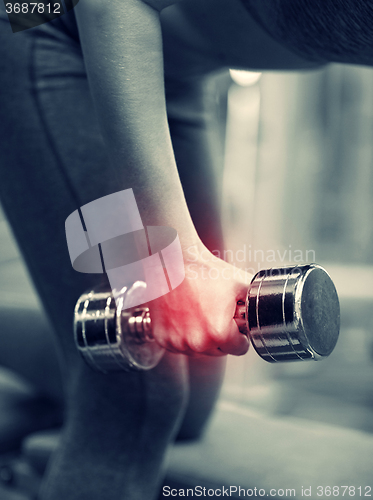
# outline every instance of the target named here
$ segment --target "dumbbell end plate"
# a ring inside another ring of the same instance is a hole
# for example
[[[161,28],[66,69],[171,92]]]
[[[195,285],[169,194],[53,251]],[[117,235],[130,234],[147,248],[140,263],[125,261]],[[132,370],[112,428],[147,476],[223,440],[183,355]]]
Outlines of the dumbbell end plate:
[[[278,269],[263,270],[254,276],[247,297],[246,305],[249,330],[251,339],[254,347],[260,356],[267,361],[272,362],[313,359],[318,360],[328,356],[333,350],[339,337],[340,319],[340,312],[338,296],[334,284],[327,272],[315,263]]]
[[[299,283],[295,300],[296,310],[300,324],[300,339],[305,348],[314,354],[315,359],[320,359],[329,356],[334,349],[339,336],[340,324],[340,309],[338,297],[334,284],[330,277],[324,269],[319,266],[313,265],[302,277]]]

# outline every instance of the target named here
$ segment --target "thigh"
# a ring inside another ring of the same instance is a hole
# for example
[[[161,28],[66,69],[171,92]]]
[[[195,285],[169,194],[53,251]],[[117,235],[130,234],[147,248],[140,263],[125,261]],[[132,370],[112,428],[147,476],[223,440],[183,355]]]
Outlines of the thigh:
[[[120,175],[109,166],[90,94],[79,44],[65,32],[50,24],[47,31],[36,28],[14,35],[0,18],[0,79],[2,91],[0,97],[0,194],[2,202],[45,309],[58,336],[66,361],[65,379],[68,405],[64,437],[51,465],[42,496],[53,499],[152,498],[158,481],[163,457],[167,445],[173,437],[184,406],[187,385],[185,360],[179,355],[166,356],[157,368],[147,373],[123,373],[107,375],[91,371],[81,359],[73,344],[72,318],[76,300],[87,289],[106,279],[104,275],[79,274],[72,269],[66,243],[65,222],[68,215],[85,203],[120,190]],[[141,481],[141,473],[145,474],[149,481]]]
[[[80,46],[77,39],[73,37],[57,22],[15,34],[2,25],[0,31],[0,79],[2,91],[0,99],[0,132],[1,174],[0,197],[44,306],[63,348],[68,368],[64,375],[72,395],[71,406],[81,408],[82,394],[89,396],[92,402],[109,393],[113,400],[121,394],[121,383],[126,386],[126,374],[116,377],[117,382],[108,389],[109,380],[90,373],[83,365],[75,349],[72,331],[72,315],[77,298],[87,289],[107,280],[105,275],[80,274],[72,269],[67,249],[64,224],[68,215],[84,204],[122,189],[121,178],[126,173],[114,168],[108,161],[90,93]],[[178,165],[197,228],[211,249],[220,248],[221,238],[218,208],[218,199],[201,129],[188,126],[184,119],[179,122],[171,117],[170,122]],[[192,373],[200,373],[199,364],[204,372],[210,370],[209,389],[204,388],[204,394],[210,396],[208,405],[193,405],[193,413],[199,412],[198,424],[193,425],[195,435],[199,433],[211,409],[221,381],[222,361],[206,360],[193,362]],[[197,108],[201,110],[201,95],[198,89],[187,95]],[[191,400],[202,401],[198,384],[192,381]],[[176,384],[177,376],[169,388],[182,397],[183,388]],[[122,405],[118,405],[117,411],[100,417],[112,422]],[[180,364],[179,371],[181,379],[183,368]],[[92,379],[97,384],[93,391]]]
[[[113,176],[108,173],[108,164],[88,87],[82,56],[79,44],[61,29],[48,26],[49,32],[36,28],[15,34],[9,31],[3,19],[0,34],[1,39],[0,76],[1,85],[0,128],[1,173],[0,196],[5,210],[46,310],[60,338],[67,356],[76,357],[71,331],[72,317],[75,302],[81,293],[104,276],[77,273],[72,269],[67,249],[65,233],[65,221],[68,215],[85,203],[120,189]]]

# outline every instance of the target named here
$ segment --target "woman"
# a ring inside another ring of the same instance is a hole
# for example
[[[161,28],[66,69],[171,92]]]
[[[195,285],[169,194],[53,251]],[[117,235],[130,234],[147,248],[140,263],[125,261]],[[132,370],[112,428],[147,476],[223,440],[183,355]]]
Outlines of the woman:
[[[245,354],[249,340],[239,332],[233,318],[236,302],[244,297],[250,277],[236,274],[230,265],[215,258],[211,252],[223,246],[219,221],[219,184],[214,178],[207,138],[209,118],[204,101],[204,78],[210,73],[226,67],[261,69],[307,69],[333,58],[328,52],[297,50],[297,37],[288,39],[272,19],[280,2],[270,2],[272,9],[264,10],[259,1],[241,0],[111,0],[80,0],[75,9],[56,19],[24,31],[12,34],[5,7],[0,7],[0,55],[1,103],[0,107],[1,199],[45,308],[56,330],[66,361],[64,376],[68,403],[65,430],[59,450],[52,461],[41,495],[42,500],[85,499],[153,498],[157,492],[165,450],[177,434],[184,437],[198,437],[214,403],[222,377],[225,354]],[[91,371],[77,355],[70,323],[75,302],[82,292],[97,283],[97,276],[78,274],[71,267],[65,240],[64,221],[71,212],[91,201],[128,188],[133,189],[144,225],[171,226],[178,232],[184,256],[186,275],[184,282],[172,292],[150,303],[155,339],[170,352],[152,372],[104,375]],[[218,269],[218,279],[204,279],[211,267]],[[193,273],[188,271],[192,248]]]

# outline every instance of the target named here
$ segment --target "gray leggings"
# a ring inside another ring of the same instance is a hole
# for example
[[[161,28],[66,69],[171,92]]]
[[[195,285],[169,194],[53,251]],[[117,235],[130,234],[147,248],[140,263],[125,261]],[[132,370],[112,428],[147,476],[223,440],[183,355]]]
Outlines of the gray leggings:
[[[54,21],[13,35],[1,1],[0,15],[0,198],[44,307],[58,338],[65,362],[64,377],[67,405],[65,431],[60,448],[52,461],[42,495],[46,499],[61,500],[153,498],[160,476],[160,468],[167,445],[178,435],[182,437],[197,437],[203,428],[219,391],[225,361],[220,358],[188,359],[181,355],[167,355],[157,368],[148,373],[98,374],[86,367],[75,350],[72,332],[72,313],[77,299],[83,291],[105,280],[105,276],[76,273],[72,268],[67,250],[64,225],[67,216],[84,204],[122,189],[118,182],[118,175],[109,165],[89,89],[73,11]],[[196,108],[195,122],[183,121],[179,114],[170,112],[169,123],[180,174],[191,213],[200,236],[211,249],[221,249],[218,198],[206,138],[202,84],[173,83],[169,85],[168,97],[173,110],[179,101]]]

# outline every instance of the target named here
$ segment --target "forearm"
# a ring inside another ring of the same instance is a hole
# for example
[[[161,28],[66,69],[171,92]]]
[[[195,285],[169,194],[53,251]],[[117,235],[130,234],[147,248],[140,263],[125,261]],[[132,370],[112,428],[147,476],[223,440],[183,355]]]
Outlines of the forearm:
[[[186,260],[191,255],[188,251],[192,245],[201,252],[205,251],[192,223],[183,193],[176,166],[167,121],[163,75],[161,32],[158,12],[139,0],[112,0],[109,10],[102,0],[91,0],[85,3],[81,2],[84,7],[77,12],[83,51],[91,88],[111,163],[103,174],[118,178],[118,191],[132,187],[137,200],[144,225],[166,225],[177,229]],[[223,353],[242,354],[248,349],[248,339],[239,333],[233,318],[237,300],[243,300],[247,290],[247,276],[238,276],[233,267],[211,255],[212,260],[206,263],[198,251],[193,270],[186,267],[185,280],[170,293],[150,302],[154,337],[160,345],[174,352],[189,354],[202,353],[220,357]],[[219,283],[215,280],[205,280],[203,274],[206,269],[218,275]],[[184,313],[180,318],[180,307]]]
[[[223,161],[223,136],[219,128],[220,124],[215,99],[211,97],[211,89],[215,77],[189,79],[185,81],[166,78],[166,87],[168,118],[174,152],[180,177],[190,213],[197,231],[204,244],[212,251],[218,251],[223,255],[223,238],[221,224],[221,189]]]
[[[156,10],[139,0],[113,0],[108,4],[102,0],[92,2],[81,2],[77,7],[78,24],[90,86],[110,160],[109,173],[117,178],[118,190],[132,188],[135,194],[144,225],[167,225],[177,229],[184,249],[195,242],[196,234],[187,209],[176,166],[168,127],[165,102],[163,74],[162,44],[159,14]]]

